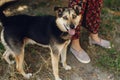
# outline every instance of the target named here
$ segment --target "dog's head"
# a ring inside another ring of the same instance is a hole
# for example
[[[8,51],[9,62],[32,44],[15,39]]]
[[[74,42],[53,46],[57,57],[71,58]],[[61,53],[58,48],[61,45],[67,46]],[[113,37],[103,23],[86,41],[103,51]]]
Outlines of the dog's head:
[[[81,19],[81,14],[80,13],[81,7],[76,5],[77,6],[72,7],[74,8],[62,7],[56,7],[55,6],[54,11],[56,11],[56,15],[57,19],[56,17],[56,23],[59,29],[64,32],[68,32],[71,36],[75,34],[75,29],[78,25]]]

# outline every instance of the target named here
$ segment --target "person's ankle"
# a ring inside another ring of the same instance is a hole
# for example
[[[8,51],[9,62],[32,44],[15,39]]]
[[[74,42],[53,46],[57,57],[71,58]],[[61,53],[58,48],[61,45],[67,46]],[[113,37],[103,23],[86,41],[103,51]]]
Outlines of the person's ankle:
[[[71,44],[71,47],[77,51],[79,51],[83,50],[80,45],[79,39],[75,39],[77,40],[73,40]]]
[[[91,39],[92,39],[97,42],[100,42],[100,36],[99,38],[98,33],[95,34],[91,33],[90,35]]]
[[[71,44],[71,47],[77,51],[82,51],[83,50],[80,45],[76,44]]]

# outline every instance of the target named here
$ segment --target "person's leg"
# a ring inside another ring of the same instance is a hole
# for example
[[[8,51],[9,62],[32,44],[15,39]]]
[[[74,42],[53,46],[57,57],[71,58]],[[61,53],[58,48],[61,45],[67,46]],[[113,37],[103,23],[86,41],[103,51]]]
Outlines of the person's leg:
[[[72,40],[71,47],[75,49],[77,50],[75,51],[79,51],[83,50],[80,45],[79,39],[74,39],[76,40]]]
[[[74,36],[72,38],[71,47],[75,49],[76,51],[80,51],[83,50],[80,45],[79,39],[80,37],[80,26],[82,25],[78,25],[78,26],[75,31],[76,31]]]
[[[80,26],[81,26],[81,21],[77,28],[76,28],[76,32],[75,35],[72,37],[71,47],[70,50],[73,54],[78,59],[78,61],[82,62],[82,63],[89,63],[90,62],[90,59],[87,53],[81,48],[81,46],[80,46],[79,38],[80,38]],[[84,0],[84,2],[83,3],[81,2],[82,0],[69,0],[69,2],[70,4],[69,5],[71,7],[75,5],[77,5],[77,4],[82,6],[82,10],[81,10],[80,14],[83,14],[84,13],[85,7],[86,6],[86,0]],[[82,20],[81,20],[82,21]]]
[[[101,7],[103,0],[87,0],[87,5],[86,14],[85,18],[87,26],[85,26],[88,30],[90,33],[90,40],[91,44],[96,44],[105,48],[110,48],[110,42],[106,40],[101,39],[98,34],[98,32],[100,25],[100,21]],[[91,4],[95,3],[94,4],[94,5]]]
[[[98,32],[100,24],[100,20],[101,6],[103,1],[101,0],[87,0],[87,4],[86,13],[85,11],[86,16],[85,17],[86,23],[85,27],[87,28],[90,33],[90,37],[94,40],[98,42],[100,42],[100,39],[98,35]],[[94,4],[94,5],[91,4],[95,3]]]

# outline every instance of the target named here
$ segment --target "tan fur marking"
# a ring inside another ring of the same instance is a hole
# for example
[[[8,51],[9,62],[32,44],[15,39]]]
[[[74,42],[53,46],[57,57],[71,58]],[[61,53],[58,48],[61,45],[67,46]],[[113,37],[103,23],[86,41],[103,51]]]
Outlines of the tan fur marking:
[[[25,76],[25,71],[24,73],[23,67],[24,55],[24,50],[23,48],[20,54],[15,56],[16,62],[16,67],[19,72],[24,76]]]

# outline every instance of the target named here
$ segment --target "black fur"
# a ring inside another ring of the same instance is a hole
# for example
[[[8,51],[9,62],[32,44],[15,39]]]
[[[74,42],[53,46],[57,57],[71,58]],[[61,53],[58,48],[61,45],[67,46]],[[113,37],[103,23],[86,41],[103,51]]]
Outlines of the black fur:
[[[29,38],[33,40],[38,43],[45,45],[47,45],[52,44],[53,40],[59,44],[63,43],[64,42],[66,41],[60,37],[63,32],[59,30],[57,26],[56,25],[56,21],[55,23],[56,17],[54,16],[49,15],[45,16],[33,16],[23,15],[19,15],[7,17],[6,18],[2,11],[1,9],[0,13],[0,15],[1,13],[0,18],[4,27],[4,37],[5,41],[10,48],[14,51],[16,51],[16,49],[21,49],[21,47],[22,47],[24,43],[24,39],[27,38]],[[18,52],[22,50],[17,50],[16,54],[17,53],[20,53]]]

